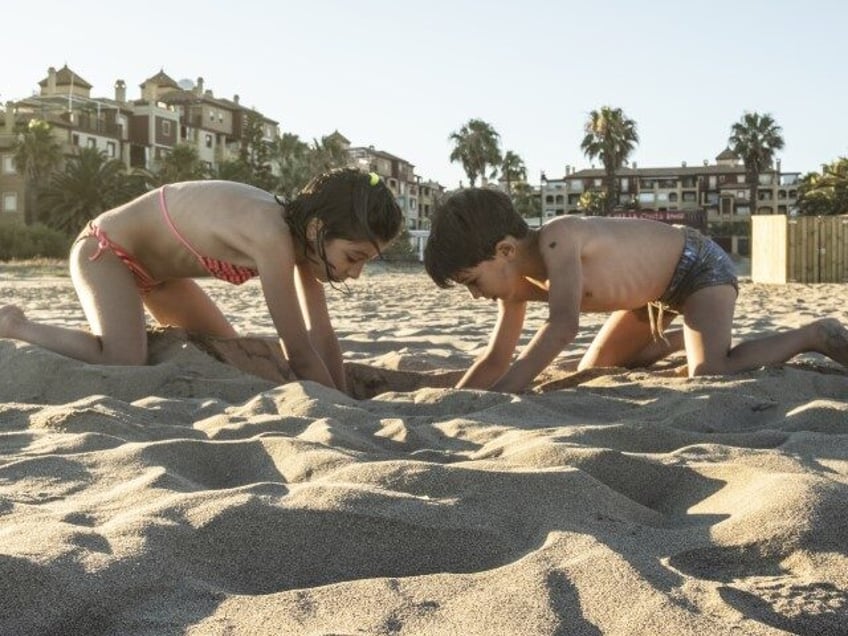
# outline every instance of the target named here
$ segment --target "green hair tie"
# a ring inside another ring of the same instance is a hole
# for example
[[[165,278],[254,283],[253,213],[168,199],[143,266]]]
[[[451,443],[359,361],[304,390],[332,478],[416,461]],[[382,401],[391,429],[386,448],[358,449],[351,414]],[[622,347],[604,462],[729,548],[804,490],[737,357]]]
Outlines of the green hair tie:
[[[370,178],[369,181],[371,186],[375,186],[379,183],[380,179],[379,175],[373,172],[372,172],[368,174]]]

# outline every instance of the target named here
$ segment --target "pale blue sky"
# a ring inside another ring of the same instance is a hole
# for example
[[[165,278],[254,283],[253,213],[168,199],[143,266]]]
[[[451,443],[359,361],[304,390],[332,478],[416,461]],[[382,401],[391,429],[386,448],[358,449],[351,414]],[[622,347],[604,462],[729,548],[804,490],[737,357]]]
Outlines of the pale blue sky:
[[[449,135],[472,117],[487,120],[501,134],[502,148],[521,155],[535,184],[541,169],[550,177],[562,176],[566,164],[589,167],[579,148],[588,112],[605,104],[620,107],[637,123],[641,141],[632,158],[642,166],[693,164],[713,158],[725,147],[731,126],[746,111],[770,112],[782,127],[787,146],[780,154],[784,171],[807,172],[848,153],[848,80],[844,50],[848,5],[844,0],[671,2],[658,0],[590,2],[524,0],[520,2],[438,0],[416,3],[394,0],[219,1],[77,2],[43,0],[16,3],[3,11],[0,101],[31,95],[49,68],[66,64],[94,86],[92,96],[112,96],[115,79],[125,79],[130,99],[140,98],[139,83],[162,69],[175,79],[204,77],[205,86],[222,98],[240,94],[241,102],[280,122],[281,129],[309,140],[339,129],[355,145],[371,145],[411,161],[419,174],[453,188],[463,176],[460,165],[449,163]]]

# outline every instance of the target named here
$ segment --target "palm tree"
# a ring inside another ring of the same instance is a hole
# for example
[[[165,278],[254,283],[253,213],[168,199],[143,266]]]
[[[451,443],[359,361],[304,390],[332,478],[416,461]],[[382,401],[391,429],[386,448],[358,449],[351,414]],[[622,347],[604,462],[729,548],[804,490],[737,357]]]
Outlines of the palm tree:
[[[495,168],[500,165],[502,161],[499,143],[499,135],[489,123],[479,119],[472,119],[457,132],[453,132],[448,139],[454,143],[454,148],[449,157],[451,162],[460,162],[469,180],[472,187],[474,187],[477,177],[481,177],[484,186],[487,178],[487,167]],[[489,175],[492,179],[497,175],[496,170],[492,170]]]
[[[256,113],[249,110],[244,121],[241,144],[238,157],[238,161],[248,167],[249,178],[246,182],[257,187],[267,190],[272,188],[275,180],[272,174],[271,165],[272,144],[265,140],[265,135],[262,118]]]
[[[152,180],[155,186],[182,181],[204,179],[208,178],[210,171],[200,158],[197,148],[193,145],[188,143],[177,143],[171,150],[158,164],[157,169],[152,176]]]
[[[92,148],[85,148],[67,161],[64,171],[55,172],[43,192],[40,201],[49,212],[49,225],[70,234],[76,233],[89,221],[104,211],[126,202],[143,193],[146,188],[144,176],[127,173],[125,165],[119,160],[107,158],[105,152]]]
[[[349,157],[343,145],[339,142],[337,138],[331,135],[322,136],[320,140],[314,139],[308,154],[310,169],[313,176],[336,168],[342,168],[347,166],[349,162]]]
[[[848,214],[848,158],[842,157],[828,165],[824,166],[821,174],[814,172],[807,174],[802,178],[797,201],[800,213],[804,215],[831,215]]]
[[[272,150],[272,161],[278,165],[279,173],[277,191],[285,197],[291,199],[307,184],[311,176],[311,169],[309,161],[309,145],[300,139],[298,135],[293,133],[285,133],[275,141]]]
[[[757,198],[759,177],[762,172],[771,168],[776,151],[782,149],[784,145],[781,129],[775,122],[771,115],[745,112],[740,121],[733,125],[729,139],[729,149],[743,160],[749,185],[750,208],[752,213],[757,213]]]
[[[589,159],[597,158],[603,163],[605,172],[605,191],[604,212],[608,215],[618,202],[619,184],[615,174],[625,163],[639,141],[635,121],[626,117],[621,109],[606,106],[591,112],[584,128],[586,133],[581,143],[581,149]]]
[[[516,210],[524,217],[541,217],[541,197],[539,191],[535,189],[524,181],[518,181],[513,188],[513,204]]]
[[[506,182],[507,194],[512,198],[512,185],[513,183],[526,181],[527,173],[526,167],[521,157],[512,151],[507,151],[504,155],[501,164],[501,173]]]
[[[52,172],[60,166],[63,158],[62,147],[53,135],[52,126],[46,121],[34,119],[29,122],[27,130],[20,135],[13,148],[14,152],[14,164],[17,172],[25,178],[25,224],[30,225],[38,220],[37,208],[40,191],[44,188]]]

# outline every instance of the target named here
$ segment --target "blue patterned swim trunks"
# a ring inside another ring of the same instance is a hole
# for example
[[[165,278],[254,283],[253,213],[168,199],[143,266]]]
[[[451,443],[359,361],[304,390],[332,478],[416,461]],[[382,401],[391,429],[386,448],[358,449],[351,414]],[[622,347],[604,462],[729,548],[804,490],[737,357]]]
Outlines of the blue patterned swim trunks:
[[[656,338],[663,338],[661,331],[663,312],[668,310],[679,313],[686,299],[695,292],[706,287],[721,285],[732,285],[738,294],[738,280],[735,266],[725,251],[713,241],[694,228],[686,227],[684,247],[670,282],[666,290],[658,300],[648,304],[648,311],[652,332]],[[654,317],[654,309],[659,313]]]

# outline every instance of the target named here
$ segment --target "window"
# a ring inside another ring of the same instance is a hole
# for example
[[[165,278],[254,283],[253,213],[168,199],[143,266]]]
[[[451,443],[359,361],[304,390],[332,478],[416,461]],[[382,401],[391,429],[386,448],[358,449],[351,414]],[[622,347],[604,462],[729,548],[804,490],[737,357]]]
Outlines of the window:
[[[215,118],[215,112],[214,110],[210,110],[209,113],[209,120],[213,122],[214,122]]]
[[[79,136],[77,133],[73,133],[72,136],[72,145],[79,147]]]
[[[15,174],[16,172],[14,162],[13,155],[2,155],[2,170],[3,174]]]
[[[715,176],[709,176],[709,188],[712,189],[716,189],[717,185],[717,177]]]
[[[116,156],[116,143],[111,141],[107,143],[107,156],[110,158],[115,158]]]
[[[163,136],[170,137],[171,135],[171,121],[167,120],[163,120],[165,121],[162,121],[162,132]]]
[[[741,175],[737,175],[736,182],[740,184],[746,183],[745,182],[745,175],[743,175],[739,174]]]
[[[212,148],[213,146],[213,139],[211,134],[206,134],[205,137],[205,144],[207,148]]]
[[[87,148],[97,148],[96,139],[92,137],[89,137],[88,136],[86,146],[87,144]]]
[[[17,212],[17,193],[3,193],[2,201],[3,205],[3,212]]]

